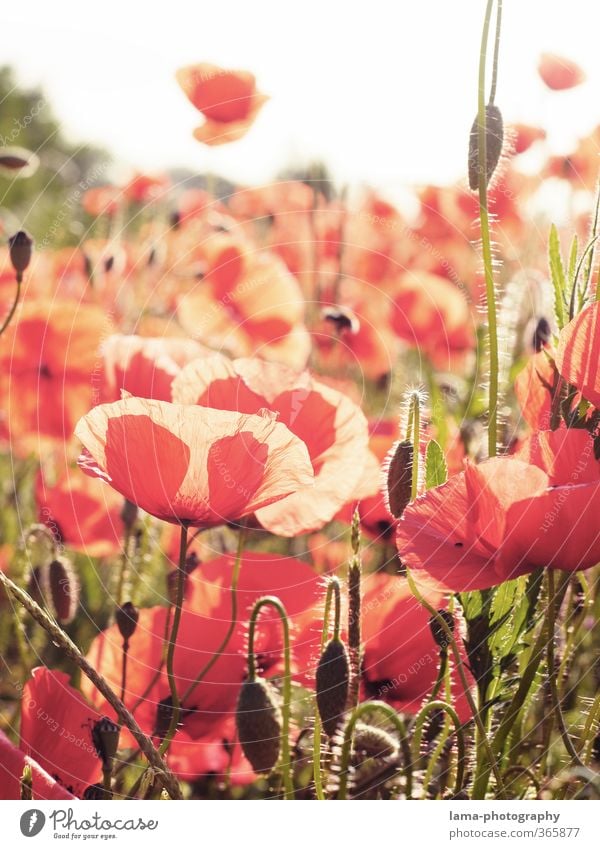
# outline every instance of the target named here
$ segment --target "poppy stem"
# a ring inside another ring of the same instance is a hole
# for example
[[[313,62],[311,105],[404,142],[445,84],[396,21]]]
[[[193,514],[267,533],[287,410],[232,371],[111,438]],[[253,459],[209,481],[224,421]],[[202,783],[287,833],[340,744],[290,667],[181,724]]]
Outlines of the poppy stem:
[[[418,493],[419,471],[419,451],[420,443],[421,411],[420,407],[421,401],[421,395],[417,390],[411,393],[409,404],[409,423],[407,437],[410,441],[412,445],[412,465],[411,488],[411,500],[415,499]]]
[[[406,797],[410,798],[412,791],[412,755],[408,741],[406,727],[404,722],[394,709],[384,702],[378,701],[367,701],[354,708],[345,728],[341,756],[338,801],[347,799],[349,771],[353,737],[356,724],[364,714],[377,711],[384,714],[387,719],[393,724],[399,736],[403,756],[406,785]]]
[[[121,701],[124,701],[126,687],[127,671],[127,664],[129,648],[129,640],[123,640],[122,649],[121,689],[121,693],[120,695]]]
[[[498,793],[502,799],[504,795],[504,788],[501,775],[480,714],[473,698],[461,655],[452,630],[444,618],[420,593],[409,569],[406,569],[406,575],[409,586],[414,596],[436,621],[446,637],[447,642],[452,650],[457,671],[459,675],[465,696],[477,727],[479,738],[479,744],[485,752],[488,763],[488,775],[490,767],[494,775],[497,783]],[[483,798],[483,796],[477,796],[473,794],[472,798]]]
[[[324,650],[328,639],[330,622],[330,615],[332,598],[335,602],[333,639],[339,639],[341,616],[341,587],[338,579],[334,576],[327,584],[324,609],[323,625],[321,639],[321,655]],[[321,734],[322,726],[315,698],[315,720],[313,738],[313,776],[317,800],[325,800],[323,785],[321,758]]]
[[[548,596],[547,633],[546,661],[549,687],[553,713],[564,745],[571,759],[572,763],[583,768],[585,765],[575,748],[569,734],[561,707],[557,685],[557,681],[554,646],[556,619],[559,607],[556,602],[556,594],[553,569],[547,569]]]
[[[481,238],[486,294],[488,326],[490,372],[489,383],[488,453],[491,458],[497,454],[497,426],[499,370],[498,338],[492,249],[491,242],[487,186],[488,179],[486,145],[486,113],[485,78],[488,38],[493,4],[494,0],[488,0],[484,21],[480,51],[478,90],[478,189]],[[498,47],[496,48],[491,97],[495,95]],[[496,42],[499,46],[501,15],[501,8],[499,8],[496,30]]]
[[[188,524],[182,521],[181,528],[179,559],[177,574],[176,596],[172,626],[168,644],[166,662],[166,670],[171,696],[171,717],[167,732],[158,751],[162,754],[166,753],[177,730],[181,711],[181,703],[177,690],[177,685],[174,674],[174,659],[184,597],[186,573],[185,569],[187,549]]]
[[[249,623],[248,644],[248,677],[250,681],[255,681],[257,672],[254,645],[255,633],[258,616],[263,608],[269,606],[274,608],[280,618],[283,632],[284,654],[283,696],[281,738],[281,756],[280,760],[283,777],[284,799],[294,799],[294,787],[291,773],[290,732],[291,696],[292,692],[291,683],[291,660],[289,620],[284,605],[276,596],[266,596],[257,600],[253,607]]]
[[[119,721],[128,728],[148,762],[159,775],[162,783],[172,799],[183,799],[179,783],[164,761],[148,736],[144,734],[131,713],[113,691],[105,679],[90,664],[70,638],[57,624],[31,597],[0,570],[0,583],[28,612],[37,623],[49,634],[50,638],[62,648],[67,656],[76,664],[111,706],[114,710]]]
[[[12,305],[0,328],[0,336],[2,335],[9,325],[16,311],[20,298],[21,293],[22,275],[17,272],[16,278],[17,286],[14,300]]]
[[[413,728],[412,745],[412,753],[413,763],[417,763],[420,759],[420,752],[424,723],[429,714],[438,710],[444,711],[453,723],[457,741],[457,764],[454,791],[455,795],[462,791],[464,783],[466,758],[466,747],[462,725],[456,712],[447,702],[436,700],[427,703],[420,711],[415,720]],[[428,785],[425,781],[425,790]]]
[[[241,525],[238,537],[238,543],[236,555],[233,567],[231,583],[231,619],[229,627],[222,642],[211,658],[201,670],[185,691],[182,701],[186,701],[190,696],[193,691],[219,659],[226,648],[236,628],[238,617],[237,590],[241,568],[243,547],[245,542],[246,534],[246,529],[245,525]]]

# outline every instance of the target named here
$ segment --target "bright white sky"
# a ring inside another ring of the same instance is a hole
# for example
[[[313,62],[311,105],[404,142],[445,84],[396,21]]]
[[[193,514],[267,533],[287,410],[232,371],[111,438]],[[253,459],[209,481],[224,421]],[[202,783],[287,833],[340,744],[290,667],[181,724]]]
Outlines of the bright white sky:
[[[65,0],[3,3],[0,30],[1,61],[15,65],[20,83],[42,83],[55,112],[72,138],[100,142],[124,162],[150,171],[180,165],[215,171],[242,182],[266,181],[287,164],[324,158],[338,179],[355,184],[367,182],[394,193],[401,184],[451,180],[464,175],[468,131],[475,113],[477,61],[484,0],[308,0],[293,3],[280,0],[216,0],[212,2],[99,0],[87,3]],[[506,121],[541,122],[550,131],[551,144],[559,150],[600,122],[600,9],[594,0],[506,0],[498,100]],[[174,82],[177,67],[199,61],[253,70],[263,91],[272,97],[246,139],[219,149],[207,149],[190,136],[201,118]],[[538,55],[545,49],[576,59],[588,73],[589,81],[576,90],[554,93],[544,88],[535,71]]]

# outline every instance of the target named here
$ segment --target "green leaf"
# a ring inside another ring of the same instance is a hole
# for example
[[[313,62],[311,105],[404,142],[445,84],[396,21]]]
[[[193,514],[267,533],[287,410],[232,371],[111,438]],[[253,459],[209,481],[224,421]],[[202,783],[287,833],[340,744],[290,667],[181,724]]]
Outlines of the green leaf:
[[[550,272],[554,289],[554,302],[555,314],[559,331],[565,326],[564,304],[564,298],[566,287],[565,274],[561,255],[559,238],[557,228],[553,223],[550,230],[549,243],[549,264]]]
[[[447,471],[447,467],[443,451],[438,443],[434,440],[430,440],[427,445],[426,452],[426,490],[440,485],[446,482],[448,477]]]

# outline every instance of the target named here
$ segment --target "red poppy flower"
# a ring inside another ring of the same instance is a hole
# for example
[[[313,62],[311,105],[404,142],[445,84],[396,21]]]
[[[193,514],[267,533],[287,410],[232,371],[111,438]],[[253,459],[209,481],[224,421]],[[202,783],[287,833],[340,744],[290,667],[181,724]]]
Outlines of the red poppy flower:
[[[120,400],[122,390],[137,397],[167,401],[171,401],[171,386],[174,378],[185,364],[210,352],[198,343],[192,340],[174,337],[146,338],[134,335],[115,335],[108,337],[102,347],[104,368],[99,395],[100,404]]]
[[[439,648],[432,635],[429,623],[430,614],[413,596],[405,578],[379,573],[366,577],[362,605],[362,634],[364,642],[363,684],[367,697],[382,699],[393,704],[397,710],[411,714],[417,714],[434,685],[439,665]],[[462,684],[454,668],[452,676],[453,705],[464,722],[470,717],[470,712]],[[439,590],[423,588],[426,598],[438,610],[447,608],[447,600]]]
[[[546,139],[546,131],[542,128],[524,124],[516,124],[511,127],[513,138],[513,142],[512,146],[513,150],[516,155],[523,153],[531,147],[536,142]]]
[[[137,174],[122,188],[122,194],[125,199],[136,203],[145,204],[161,199],[171,186],[169,178],[165,175],[153,176],[145,174]]]
[[[210,772],[223,774],[229,765],[228,749],[233,746],[235,735],[234,715],[240,686],[246,673],[247,613],[256,600],[267,593],[277,595],[286,607],[295,637],[292,643],[294,676],[302,678],[306,671],[303,665],[306,657],[311,657],[319,637],[318,632],[303,633],[301,625],[319,603],[322,593],[321,581],[308,564],[288,557],[268,553],[244,552],[238,587],[238,623],[226,650],[205,678],[183,702],[182,724],[169,750],[169,764],[183,777],[192,779]],[[234,555],[226,555],[206,563],[189,576],[175,656],[175,674],[179,693],[183,695],[198,673],[218,649],[229,627],[231,616],[231,579]],[[134,713],[143,730],[150,734],[156,730],[158,705],[170,695],[164,668],[156,675],[161,659],[165,625],[166,608],[141,610],[137,628],[131,640],[127,670],[125,703]],[[266,610],[259,620],[255,643],[258,662],[263,674],[270,676],[281,673],[282,636],[279,619],[272,611]],[[114,624],[94,640],[87,658],[116,689],[121,685],[122,639]],[[233,781],[246,781],[251,773],[237,751],[233,759]],[[84,682],[84,690],[100,712],[106,709],[105,702],[92,685]],[[123,729],[123,745],[133,744]]]
[[[205,123],[194,131],[195,138],[208,145],[218,145],[239,139],[248,131],[268,97],[257,91],[254,75],[247,71],[229,70],[206,63],[201,63],[196,65],[184,67],[177,72],[176,79],[190,101],[205,117]]]
[[[33,760],[27,756],[8,739],[0,729],[0,800],[20,800],[20,779],[26,766],[31,767],[32,779],[32,799],[37,800],[66,800],[76,798]]]
[[[10,325],[0,342],[0,389],[11,439],[19,445],[40,447],[38,442],[44,439],[69,440],[75,423],[92,405],[94,371],[96,367],[101,339],[109,323],[103,311],[95,307],[64,301],[40,302],[25,304],[14,323]]]
[[[596,407],[600,407],[600,370],[597,365],[600,360],[600,302],[595,301],[578,314],[560,333],[555,360],[559,372],[568,383],[574,385],[584,397]]]
[[[449,589],[459,591],[487,588],[527,573],[540,566],[573,571],[588,568],[600,561],[600,535],[595,518],[600,507],[600,463],[594,458],[593,439],[585,430],[565,430],[539,432],[529,438],[515,457],[494,458],[477,465],[468,463],[464,472],[450,478],[446,484],[428,491],[407,508],[398,524],[397,545],[401,559],[418,574],[426,573]]]
[[[552,358],[552,352],[546,349],[533,354],[516,378],[514,384],[515,394],[521,410],[522,417],[533,430],[544,430],[549,429],[552,415],[552,404],[558,381],[558,374]]]
[[[266,252],[251,253],[247,244],[234,240],[229,236],[217,236],[204,247],[208,267],[201,283],[179,300],[177,313],[181,325],[190,336],[209,346],[226,351],[234,356],[258,355],[267,360],[285,363],[291,367],[300,369],[305,366],[310,352],[310,337],[304,325],[305,301],[297,281],[279,258]]]
[[[538,73],[547,87],[553,90],[563,90],[572,88],[580,84],[585,81],[586,76],[582,69],[572,60],[550,53],[543,53],[540,58],[538,65]]]
[[[92,727],[101,717],[69,683],[68,674],[39,667],[32,671],[32,676],[23,689],[20,742],[21,750],[36,761],[43,770],[75,796],[82,797],[87,787],[99,781],[101,776],[101,762],[92,741]]]
[[[80,465],[86,473],[106,480],[127,499],[158,518],[166,521],[206,527],[237,520],[262,508],[311,483],[313,474],[306,446],[283,425],[267,415],[249,415],[130,397],[116,403],[97,406],[78,422],[75,432],[88,452],[80,458]]]
[[[455,355],[463,355],[474,348],[474,325],[467,300],[455,285],[444,278],[428,273],[416,272],[401,276],[391,318],[391,325],[396,334],[411,346],[424,351],[433,363],[442,368],[451,368]]]
[[[49,527],[59,543],[78,551],[82,551],[93,557],[105,557],[119,553],[122,547],[123,523],[120,516],[124,500],[102,481],[81,475],[78,470],[66,469],[52,485],[40,470],[36,480],[35,493],[39,521]]]
[[[83,195],[82,204],[84,211],[95,218],[104,215],[112,216],[117,212],[122,195],[121,190],[113,186],[99,186],[87,190]]]
[[[283,366],[254,359],[231,360],[219,355],[190,363],[174,381],[173,397],[178,402],[254,414],[265,408],[272,410],[283,424],[306,444],[314,473],[314,482],[290,495],[279,503],[257,510],[257,518],[268,531],[285,536],[292,536],[318,528],[331,519],[350,495],[360,478],[367,459],[367,422],[359,408],[344,395],[316,380],[308,372],[298,373]]]

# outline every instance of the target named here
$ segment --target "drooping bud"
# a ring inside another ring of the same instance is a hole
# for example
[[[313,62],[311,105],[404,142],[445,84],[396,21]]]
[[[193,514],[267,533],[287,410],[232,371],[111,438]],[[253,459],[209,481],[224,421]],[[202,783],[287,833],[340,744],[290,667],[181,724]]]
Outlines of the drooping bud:
[[[439,647],[443,649],[447,649],[449,640],[448,641],[448,636],[442,625],[437,617],[433,616],[429,620],[429,627],[434,640]],[[451,632],[454,632],[454,617],[449,611],[442,609],[437,611],[439,617],[444,620]]]
[[[326,646],[319,660],[316,673],[316,696],[319,713],[324,730],[330,737],[334,736],[342,722],[347,704],[350,672],[349,667],[349,657],[345,646],[339,639],[333,638]]]
[[[25,231],[21,230],[10,237],[8,241],[11,261],[13,267],[17,275],[17,278],[20,278],[29,265],[31,259],[33,242],[29,234]]]
[[[354,748],[355,752],[363,757],[368,757],[384,759],[398,755],[399,745],[392,735],[380,728],[362,723],[358,723],[355,727],[354,742]]]
[[[0,174],[14,179],[16,177],[28,177],[35,173],[39,164],[39,159],[33,152],[21,147],[2,147],[0,150]]]
[[[236,722],[240,744],[245,755],[255,772],[268,774],[274,769],[279,757],[282,719],[277,692],[269,682],[261,678],[244,682],[241,687],[236,710]]]
[[[409,440],[403,440],[395,444],[388,454],[384,466],[385,482],[384,493],[389,511],[395,518],[400,518],[411,500],[412,486],[413,446]]]
[[[103,771],[112,771],[112,767],[118,748],[120,732],[120,728],[115,722],[104,716],[93,725],[92,732],[92,741],[103,766]]]
[[[485,137],[486,145],[485,182],[488,186],[500,159],[504,138],[503,119],[500,111],[495,104],[488,104],[485,109]],[[470,189],[474,191],[478,190],[480,173],[479,158],[479,130],[478,117],[476,117],[471,128],[469,143],[468,166],[468,177]]]
[[[139,611],[131,601],[127,601],[122,606],[118,607],[115,614],[115,618],[118,629],[124,641],[128,642],[135,632],[139,618]]]
[[[67,558],[62,557],[54,560],[49,564],[47,576],[48,584],[47,600],[59,624],[67,625],[73,620],[78,606],[80,589],[78,580]]]

